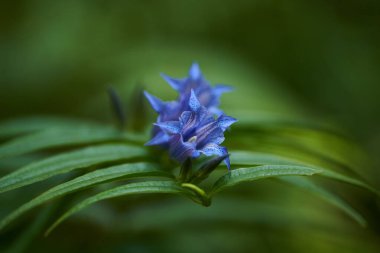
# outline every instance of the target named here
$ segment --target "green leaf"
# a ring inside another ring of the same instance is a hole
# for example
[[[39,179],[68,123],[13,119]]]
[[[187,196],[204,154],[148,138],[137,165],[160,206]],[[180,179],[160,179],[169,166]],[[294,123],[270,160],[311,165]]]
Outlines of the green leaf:
[[[364,153],[355,145],[341,136],[325,132],[306,129],[296,129],[286,128],[273,131],[274,130],[263,129],[256,131],[250,131],[240,132],[241,135],[234,139],[239,142],[239,148],[241,144],[256,151],[261,151],[274,153],[285,154],[291,157],[308,161],[312,160],[322,162],[329,162],[345,168],[345,170],[362,171],[363,164],[365,164],[367,159]]]
[[[52,230],[65,220],[65,219],[90,205],[91,205],[102,200],[118,197],[129,195],[137,194],[160,193],[185,194],[188,192],[180,186],[174,181],[145,181],[147,182],[132,183],[117,187],[100,193],[84,200],[70,209],[61,216],[47,231],[45,235],[50,234]]]
[[[127,145],[123,145],[105,145],[87,148],[82,149],[54,156],[25,166],[18,170],[0,178],[0,193],[43,180],[53,176],[69,172],[73,170],[87,167],[93,165],[100,164],[106,162],[135,158],[144,156],[147,154],[145,149],[142,147]]]
[[[59,128],[63,129],[64,128],[68,129],[73,128],[80,126],[93,126],[97,124],[95,123],[81,120],[53,117],[45,116],[47,117],[34,117],[18,118],[4,121],[0,123],[0,138],[6,138],[14,136],[32,132],[52,128]]]
[[[301,162],[284,157],[273,154],[261,152],[243,151],[231,151],[230,154],[231,164],[234,165],[302,165],[302,163]]]
[[[354,209],[342,199],[338,196],[330,192],[326,189],[319,186],[314,183],[306,178],[298,177],[280,177],[279,180],[306,190],[320,197],[331,204],[335,206],[344,212],[352,218],[362,226],[366,226],[366,220]]]
[[[319,129],[329,131],[338,131],[335,127],[330,124],[327,124],[323,121],[319,121],[314,118],[309,118],[306,116],[283,114],[271,112],[258,111],[254,112],[237,110],[238,111],[229,111],[229,115],[232,115],[240,120],[233,127],[239,128],[243,128],[252,129],[252,127],[262,127],[269,128],[273,127],[277,129],[283,127],[294,127],[314,129]]]
[[[236,195],[224,195],[219,197],[212,205],[207,208],[198,205],[194,205],[190,202],[184,200],[176,201],[164,200],[159,203],[146,202],[136,207],[133,212],[129,212],[121,217],[117,222],[121,225],[113,230],[132,231],[156,231],[161,233],[167,229],[172,232],[176,228],[186,226],[186,224],[202,221],[202,228],[211,227],[206,224],[221,224],[225,223],[232,224],[239,226],[243,224],[266,225],[277,228],[305,227],[309,229],[324,228],[330,231],[338,226],[343,228],[352,227],[344,220],[342,221],[341,217],[332,212],[321,211],[309,202],[310,198],[304,194],[296,196],[303,204],[299,205],[295,205],[288,202],[286,198],[278,198],[274,201],[253,197],[248,199],[247,196],[241,196]],[[168,212],[168,210],[176,210],[172,212]],[[218,225],[216,229],[221,228]],[[249,229],[253,228],[249,225]]]
[[[247,168],[241,168],[233,170],[223,176],[216,181],[212,188],[210,195],[218,192],[227,187],[229,187],[243,182],[252,181],[265,178],[273,177],[294,175],[305,176],[309,176],[323,171],[305,166],[284,165],[264,165],[260,166]]]
[[[106,182],[111,180],[144,177],[153,176],[157,176],[169,178],[172,176],[168,173],[158,169],[155,165],[147,163],[133,163],[131,164],[124,164],[94,171],[81,176],[69,181],[56,186],[38,196],[20,207],[9,215],[0,222],[0,229],[1,229],[19,216],[31,209],[55,198],[64,196],[65,195],[97,184]]]
[[[122,133],[112,128],[102,127],[82,127],[73,127],[69,129],[55,128],[19,137],[0,146],[0,158],[24,154],[30,152],[48,148],[53,148],[65,146],[81,145],[86,144],[115,141],[135,141],[142,142],[145,140],[140,135],[128,134]]]
[[[343,182],[360,187],[368,190],[374,193],[379,196],[380,196],[380,191],[374,188],[363,181],[337,172],[328,170],[324,170],[320,175],[325,177],[328,178]]]
[[[288,165],[305,166],[321,171],[317,175],[327,178],[332,179],[343,182],[363,188],[368,190],[380,196],[380,192],[376,189],[369,185],[365,182],[361,180],[335,171],[331,169],[324,166],[320,166],[305,162],[291,159],[278,155],[274,155],[266,153],[253,152],[241,151],[231,151],[231,165],[252,165],[250,166],[258,165]]]
[[[280,138],[290,141],[294,147],[300,147],[310,151],[310,152],[315,154],[317,156],[321,156],[329,160],[336,162],[354,170],[357,169],[361,170],[362,164],[367,159],[363,153],[354,143],[350,142],[347,138],[337,135],[320,131],[313,131],[305,129],[285,129],[277,134],[276,137]]]
[[[43,208],[39,211],[37,216],[33,219],[28,227],[22,229],[17,235],[14,241],[10,247],[5,253],[18,253],[27,252],[30,246],[40,234],[46,224],[51,216],[56,210],[58,206],[58,203],[54,203],[54,205],[50,205]]]

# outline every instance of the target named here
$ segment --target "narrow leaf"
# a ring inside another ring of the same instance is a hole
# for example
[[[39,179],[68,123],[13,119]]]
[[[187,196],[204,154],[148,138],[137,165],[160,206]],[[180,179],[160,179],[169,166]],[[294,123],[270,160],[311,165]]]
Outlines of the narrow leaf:
[[[41,130],[52,128],[64,128],[69,129],[74,127],[83,126],[93,126],[97,124],[93,122],[89,122],[81,120],[53,117],[45,116],[47,117],[31,117],[12,119],[6,121],[0,122],[0,138],[6,138],[14,136]]]
[[[112,128],[102,127],[74,127],[70,129],[55,128],[19,137],[0,146],[0,158],[24,154],[27,153],[43,149],[86,144],[115,141],[119,140],[120,141],[145,141],[138,135],[122,133]]]
[[[147,182],[132,183],[117,187],[100,193],[84,200],[70,209],[66,212],[49,228],[45,234],[46,235],[50,234],[52,230],[70,216],[91,205],[102,200],[118,197],[129,195],[137,194],[160,193],[185,194],[187,194],[186,190],[173,181],[145,181]]]
[[[69,181],[56,186],[38,196],[20,207],[9,215],[0,222],[0,229],[1,229],[19,216],[31,209],[55,198],[60,197],[79,190],[98,184],[117,179],[121,179],[144,177],[150,176],[171,177],[168,173],[158,169],[155,165],[147,163],[133,163],[131,164],[124,164],[94,171],[81,176]]]
[[[380,191],[374,188],[363,181],[337,172],[328,170],[324,170],[320,175],[324,177],[347,183],[353,185],[366,189],[380,196]]]
[[[16,237],[12,244],[7,251],[3,253],[17,253],[28,252],[28,249],[30,249],[30,245],[40,236],[41,230],[43,230],[49,220],[49,218],[53,215],[57,208],[59,203],[55,203],[45,207],[39,211],[37,216],[31,221],[30,225],[24,228],[17,233]]]
[[[320,197],[331,204],[335,206],[344,212],[352,218],[362,226],[366,226],[366,220],[354,209],[351,206],[338,196],[331,192],[326,189],[319,186],[306,178],[298,177],[280,177],[279,180],[300,188],[302,188]]]
[[[287,158],[279,155],[274,155],[266,153],[253,152],[241,151],[231,151],[231,165],[252,165],[250,166],[258,165],[288,165],[305,166],[313,168],[320,171],[317,175],[327,178],[332,179],[343,182],[363,188],[372,192],[380,196],[380,192],[362,180],[357,178],[352,177],[333,170],[324,166],[320,166],[305,162]]]
[[[336,129],[332,124],[320,123],[325,121],[318,120],[314,118],[309,118],[304,115],[288,115],[270,112],[256,111],[258,112],[244,111],[239,110],[237,111],[229,111],[228,114],[234,116],[240,120],[235,126],[237,128],[243,128],[252,129],[252,127],[258,126],[268,128],[272,127],[276,128],[283,127],[294,127],[314,129],[336,132],[340,130]]]
[[[339,136],[319,131],[314,131],[306,129],[287,129],[285,128],[272,131],[267,129],[262,129],[259,131],[254,131],[238,132],[241,133],[239,142],[249,147],[253,144],[256,151],[261,150],[275,152],[283,154],[288,154],[299,159],[326,161],[345,168],[345,170],[358,171],[362,171],[362,166],[366,161],[365,156],[361,150],[349,141]]]
[[[219,165],[222,161],[229,157],[229,153],[225,155],[216,157],[209,160],[202,164],[202,165],[193,175],[189,180],[189,182],[197,184],[201,182],[207,178]]]
[[[178,180],[181,182],[186,182],[190,176],[190,174],[192,170],[192,162],[191,158],[187,158],[183,164],[181,166],[179,175]]]
[[[321,172],[321,170],[315,169],[309,167],[301,166],[277,165],[264,165],[260,166],[247,168],[241,168],[233,170],[223,176],[217,180],[212,189],[211,194],[218,192],[225,188],[244,182],[257,180],[272,177],[285,176],[294,175],[305,176],[309,176]]]
[[[288,158],[273,154],[261,152],[243,151],[232,151],[230,152],[231,164],[234,165],[302,165],[302,163],[298,161]]]
[[[146,155],[146,150],[142,147],[127,145],[102,145],[78,150],[54,156],[25,166],[20,169],[1,178],[0,179],[0,193],[34,183],[51,177],[57,175],[69,172],[76,169],[84,168],[89,166],[107,162],[128,159],[139,157]]]
[[[126,115],[122,101],[119,95],[115,89],[111,86],[107,89],[107,90],[111,105],[115,116],[118,122],[120,129],[123,129],[126,123]]]

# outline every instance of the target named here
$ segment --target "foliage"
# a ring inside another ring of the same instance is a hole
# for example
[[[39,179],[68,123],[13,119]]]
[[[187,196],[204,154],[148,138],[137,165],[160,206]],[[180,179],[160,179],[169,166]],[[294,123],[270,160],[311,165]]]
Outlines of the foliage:
[[[179,195],[205,206],[213,205],[210,201],[217,196],[228,196],[223,193],[225,189],[234,188],[237,184],[270,178],[304,190],[328,202],[342,211],[362,226],[366,226],[366,219],[335,191],[321,183],[321,178],[342,182],[369,190],[375,195],[379,195],[379,191],[366,183],[356,172],[356,168],[352,166],[350,159],[345,160],[341,157],[348,150],[354,153],[355,147],[341,136],[310,122],[303,124],[291,118],[280,119],[276,122],[255,119],[253,115],[251,121],[248,116],[237,123],[229,142],[232,170],[228,171],[223,165],[210,174],[199,176],[199,180],[189,180],[190,176],[179,176],[177,163],[164,159],[153,159],[154,156],[166,156],[142,145],[149,136],[137,132],[118,130],[106,125],[61,118],[29,118],[10,121],[1,124],[3,143],[0,147],[0,157],[9,164],[23,155],[38,153],[42,156],[36,160],[32,157],[31,161],[14,170],[11,166],[2,166],[4,175],[0,180],[0,191],[2,195],[9,194],[14,190],[36,184],[40,186],[32,191],[40,192],[34,198],[25,201],[17,208],[8,213],[0,222],[0,229],[11,229],[13,222],[23,217],[32,209],[45,204],[50,205],[52,200],[65,202],[65,197],[79,194],[81,200],[59,210],[60,216],[46,231],[47,236],[63,221],[85,208],[103,200],[131,195],[141,195],[161,193]],[[202,165],[209,161],[201,161],[188,168],[189,172],[197,177]],[[38,183],[46,180],[54,183],[49,188]],[[320,149],[323,143],[330,143],[330,149]],[[251,182],[245,187],[256,187]],[[236,216],[238,212],[234,211],[230,216]],[[276,223],[278,218],[274,218],[270,222]],[[210,215],[217,214],[214,210]]]

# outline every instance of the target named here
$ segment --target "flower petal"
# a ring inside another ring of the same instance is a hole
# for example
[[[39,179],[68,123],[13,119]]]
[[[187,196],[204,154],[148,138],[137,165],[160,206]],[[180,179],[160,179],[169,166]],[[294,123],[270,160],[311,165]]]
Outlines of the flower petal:
[[[161,145],[166,144],[169,140],[170,136],[167,134],[161,131],[162,132],[158,132],[151,140],[144,144],[144,145],[148,146],[155,145]]]
[[[165,105],[163,110],[161,110],[161,111],[158,118],[158,122],[167,121],[177,121],[181,113],[182,109],[180,103],[179,103],[176,101],[168,101],[170,102],[165,102]]]
[[[180,128],[180,122],[178,121],[166,121],[164,122],[160,122],[153,124],[155,125],[161,128],[161,129],[169,134],[177,134],[179,133],[181,129]]]
[[[160,74],[163,79],[174,89],[178,91],[181,90],[181,89],[183,85],[184,80],[173,78],[162,73]]]
[[[222,110],[215,106],[211,106],[213,107],[209,107],[208,110],[209,112],[218,117],[221,115],[225,114],[224,113]]]
[[[179,121],[180,119],[180,123],[183,125],[185,125],[189,121],[193,114],[193,112],[189,111],[184,111],[181,115]]]
[[[213,91],[215,94],[220,95],[223,93],[232,91],[233,89],[232,87],[228,85],[218,84],[213,88]]]
[[[148,100],[154,110],[159,113],[160,112],[164,109],[165,105],[165,103],[163,101],[156,97],[152,95],[145,91],[144,90],[144,94],[145,96]]]
[[[230,126],[234,123],[237,122],[237,119],[234,118],[229,116],[223,115],[222,115],[217,119],[218,125],[224,132],[229,126]]]
[[[201,106],[201,105],[194,92],[194,90],[191,90],[191,95],[189,101],[189,107],[190,107],[192,111],[196,112],[200,110]]]
[[[183,142],[182,136],[180,134],[176,134],[171,137],[170,141],[170,147],[169,152],[172,158],[173,158],[181,162],[184,162],[187,158],[192,157],[197,157],[197,153],[192,143],[189,143]],[[199,153],[198,151],[198,155],[199,157]]]
[[[202,74],[199,66],[198,63],[194,62],[190,68],[189,73],[190,78],[193,80],[197,80],[201,78],[202,76]]]
[[[217,122],[214,119],[214,121],[203,126],[197,129],[196,133],[197,139],[197,148],[201,148],[210,143],[220,144],[224,141],[224,137],[222,129],[218,126]]]
[[[188,139],[194,137],[196,134],[196,130],[199,124],[199,122],[197,119],[197,115],[193,112],[191,112],[190,116],[187,121],[183,124],[181,124],[182,128],[181,129],[181,135],[182,135],[184,140],[188,141]]]
[[[207,156],[217,155],[218,156],[222,156],[228,154],[227,150],[226,148],[213,143],[211,143],[207,145],[200,151]],[[228,156],[224,161],[230,171],[230,161]]]

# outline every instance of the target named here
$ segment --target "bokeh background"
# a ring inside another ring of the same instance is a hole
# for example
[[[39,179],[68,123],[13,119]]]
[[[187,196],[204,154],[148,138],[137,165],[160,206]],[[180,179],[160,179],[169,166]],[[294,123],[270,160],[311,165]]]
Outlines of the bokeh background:
[[[317,117],[322,121],[333,122],[347,132],[369,155],[362,175],[374,185],[380,185],[380,99],[380,30],[380,2],[375,0],[347,0],[293,1],[249,0],[219,1],[214,0],[194,1],[162,0],[96,1],[75,1],[24,0],[20,1],[0,1],[0,120],[31,115],[55,115],[86,118],[107,122],[112,121],[106,90],[112,84],[126,103],[138,95],[135,91],[143,87],[152,93],[168,99],[174,98],[174,94],[159,76],[160,72],[179,77],[185,76],[193,60],[199,62],[206,77],[213,83],[234,84],[236,91],[223,97],[223,108],[228,112],[239,110],[293,114]],[[182,233],[170,237],[170,228],[167,236],[150,232],[153,228],[176,226],[176,218],[161,219],[161,224],[154,218],[157,213],[164,214],[172,203],[163,201],[161,209],[151,210],[148,202],[128,216],[144,220],[130,233],[127,227],[119,233],[104,229],[90,231],[93,225],[82,224],[83,234],[82,240],[69,234],[76,226],[69,226],[47,239],[38,237],[27,252],[49,252],[52,247],[63,248],[63,252],[99,252],[148,252],[154,251],[192,252],[211,249],[220,252],[251,252],[255,249],[268,252],[287,252],[335,252],[338,248],[345,252],[379,252],[378,213],[373,200],[355,200],[363,206],[372,225],[366,230],[344,220],[340,222],[333,216],[334,224],[327,228],[319,224],[320,215],[316,212],[313,226],[287,228],[289,224],[295,224],[293,220],[283,221],[282,226],[268,226],[261,218],[244,220],[239,223],[214,223],[209,233],[202,232],[202,220],[198,225],[183,223]],[[257,193],[261,196],[265,192],[269,204],[285,201],[298,205],[306,205],[310,210],[323,205],[289,189],[285,197],[280,195],[275,186],[258,185]],[[267,206],[253,205],[253,195],[245,207],[238,207],[245,213],[258,209],[265,213]],[[194,207],[193,214],[201,211],[189,203],[189,207],[171,207],[172,215]],[[218,213],[234,205],[232,199],[231,205],[211,207]],[[286,212],[293,216],[292,210],[278,208],[278,212]],[[148,243],[161,241],[162,245],[156,248]],[[220,241],[231,242],[220,248]]]

